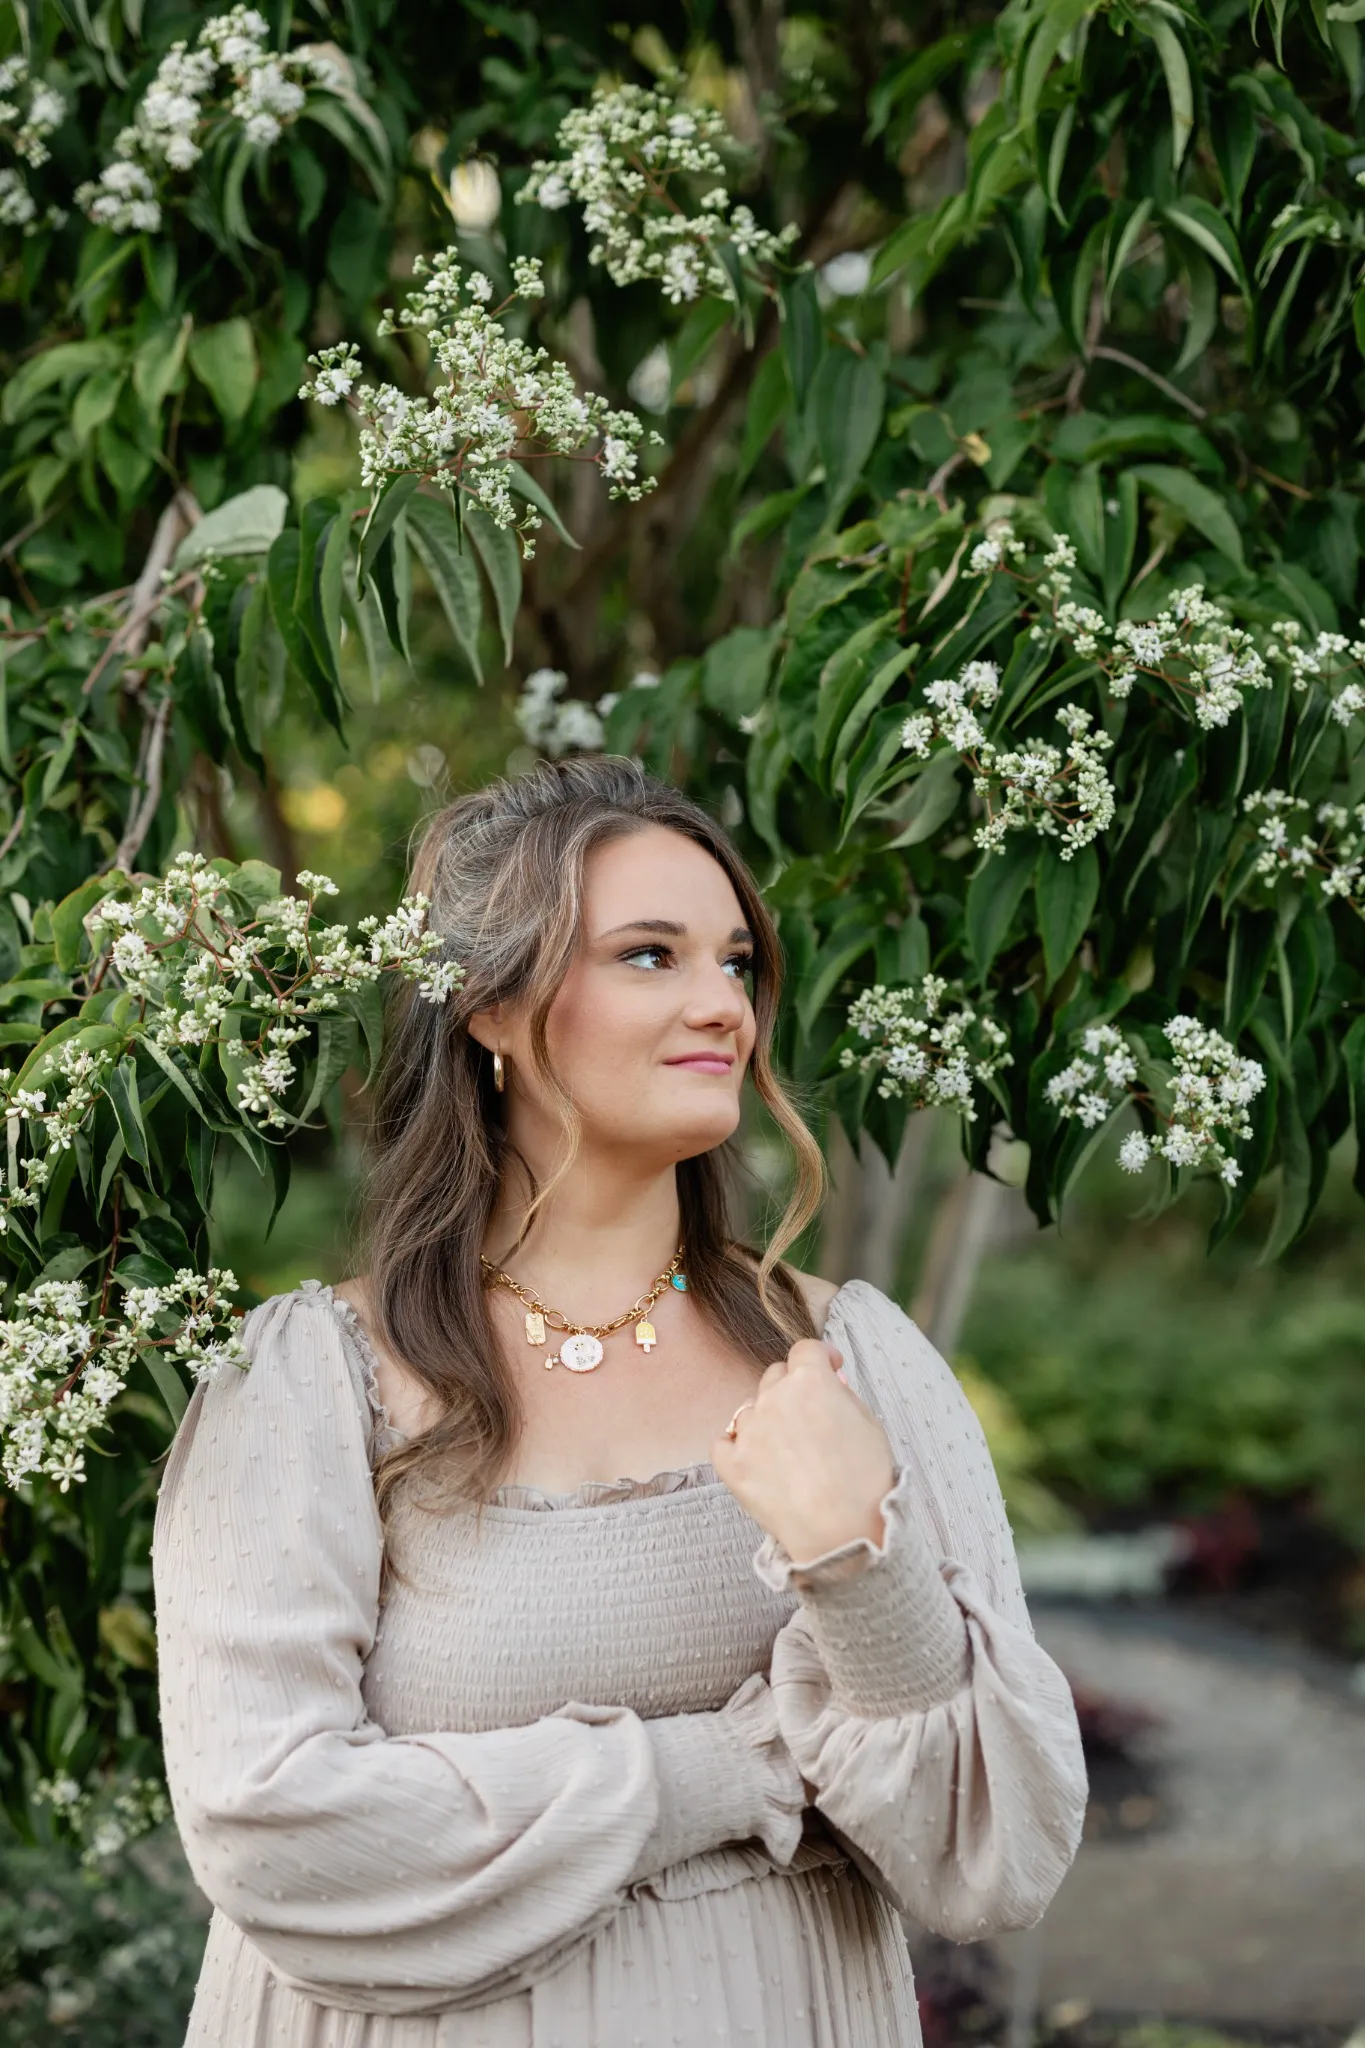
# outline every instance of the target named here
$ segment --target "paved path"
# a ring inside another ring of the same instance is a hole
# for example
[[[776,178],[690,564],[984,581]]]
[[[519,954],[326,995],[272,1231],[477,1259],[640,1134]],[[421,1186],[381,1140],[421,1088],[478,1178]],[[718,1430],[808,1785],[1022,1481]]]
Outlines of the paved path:
[[[1149,1710],[1158,1720],[1136,1747],[1155,1771],[1168,1824],[1132,1839],[1088,1839],[1037,1936],[1016,1938],[1010,1950],[1017,1967],[1038,1974],[1042,2010],[1075,2000],[1099,2011],[1291,2025],[1323,2021],[1348,2028],[1365,2018],[1365,1705],[1317,1665],[1226,1633],[1211,1637],[1192,1629],[1164,1634],[1160,1615],[1034,1606],[1039,1638],[1077,1684]]]

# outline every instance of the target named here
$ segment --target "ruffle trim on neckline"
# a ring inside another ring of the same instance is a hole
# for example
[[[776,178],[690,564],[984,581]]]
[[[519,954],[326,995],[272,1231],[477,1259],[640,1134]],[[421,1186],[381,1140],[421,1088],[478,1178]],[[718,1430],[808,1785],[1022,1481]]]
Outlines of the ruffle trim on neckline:
[[[510,1482],[497,1487],[489,1497],[490,1505],[537,1511],[558,1510],[609,1505],[667,1496],[720,1483],[714,1468],[708,1461],[688,1467],[661,1471],[644,1480],[624,1476],[613,1480],[590,1480],[567,1492],[553,1493],[532,1485]]]
[[[523,1510],[544,1511],[617,1504],[628,1501],[661,1497],[720,1483],[714,1468],[708,1461],[687,1467],[662,1471],[644,1480],[624,1476],[613,1480],[587,1481],[567,1492],[555,1493],[532,1485],[508,1482],[493,1490],[485,1505]],[[378,1391],[378,1363],[370,1340],[353,1304],[337,1294],[333,1287],[314,1278],[301,1282],[299,1293],[323,1300],[348,1331],[358,1358],[367,1401],[384,1448],[406,1440],[402,1432],[395,1429]]]

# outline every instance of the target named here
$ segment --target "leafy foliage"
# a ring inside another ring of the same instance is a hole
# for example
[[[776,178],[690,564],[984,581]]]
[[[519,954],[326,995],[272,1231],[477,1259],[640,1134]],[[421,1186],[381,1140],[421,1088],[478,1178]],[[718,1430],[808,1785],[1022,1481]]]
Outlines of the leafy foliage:
[[[1360,26],[1312,3],[1076,0],[705,16],[558,5],[524,11],[355,0],[314,47],[282,16],[204,35],[211,8],[0,13],[0,61],[19,58],[0,204],[0,457],[13,511],[0,558],[12,586],[0,632],[0,1039],[29,1089],[39,1069],[92,1094],[33,1204],[16,1206],[34,1119],[7,1098],[5,1311],[55,1285],[119,1276],[148,1289],[209,1265],[205,1223],[220,1144],[246,1151],[281,1200],[290,1148],[323,1118],[339,1131],[346,1071],[378,1043],[373,988],[335,1016],[309,1015],[253,1095],[238,992],[202,1038],[160,1045],[91,917],[196,848],[213,865],[239,931],[293,885],[298,864],[277,795],[279,733],[303,718],[345,740],[349,694],[413,654],[415,617],[438,613],[461,676],[529,676],[528,738],[632,749],[714,805],[765,874],[795,978],[786,1060],[890,1155],[930,1076],[981,1166],[1000,1121],[1029,1145],[1032,1207],[1050,1220],[1113,1116],[1142,1119],[1155,1202],[1209,1161],[1225,1172],[1218,1237],[1273,1176],[1272,1256],[1306,1227],[1336,1138],[1365,1128],[1365,965],[1359,893],[1365,699],[1359,679]],[[31,1476],[6,1501],[0,1793],[22,1825],[36,1784],[156,1767],[146,1551],[155,1472],[186,1385],[150,1342],[135,1353],[83,1482]],[[719,203],[707,195],[722,111],[744,140]],[[1236,1090],[1197,1098],[1201,1145],[1176,1143],[1189,1080]],[[268,861],[243,860],[227,818],[246,808]],[[93,1031],[98,1075],[58,1067],[61,1049]],[[357,447],[332,402],[364,391],[367,441]],[[669,179],[632,186],[657,140]],[[589,453],[572,477],[530,458]],[[1093,1058],[1107,1078],[1060,1085]],[[542,522],[533,561],[512,537]]]

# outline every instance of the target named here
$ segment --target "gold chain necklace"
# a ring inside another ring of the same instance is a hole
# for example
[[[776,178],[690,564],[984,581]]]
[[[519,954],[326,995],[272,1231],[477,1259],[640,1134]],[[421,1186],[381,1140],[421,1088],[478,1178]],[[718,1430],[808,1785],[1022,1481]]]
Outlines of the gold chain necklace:
[[[558,1352],[544,1360],[547,1371],[560,1363],[572,1372],[588,1372],[597,1368],[605,1356],[603,1340],[636,1320],[635,1342],[647,1355],[658,1340],[649,1313],[667,1288],[686,1293],[687,1281],[681,1269],[685,1248],[681,1243],[666,1269],[646,1292],[618,1317],[599,1326],[571,1321],[563,1312],[548,1306],[485,1256],[480,1257],[486,1286],[506,1287],[524,1304],[526,1340],[531,1346],[545,1346],[548,1328],[564,1336]]]

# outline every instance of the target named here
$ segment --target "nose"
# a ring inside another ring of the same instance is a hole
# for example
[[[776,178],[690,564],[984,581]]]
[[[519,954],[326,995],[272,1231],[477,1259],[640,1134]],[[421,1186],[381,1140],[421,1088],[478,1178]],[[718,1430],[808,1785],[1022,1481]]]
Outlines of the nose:
[[[692,1028],[737,1031],[747,1014],[748,997],[743,983],[718,961],[700,963],[691,989],[684,1019]]]

